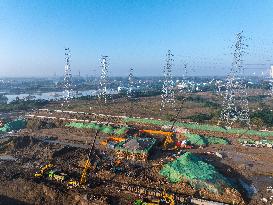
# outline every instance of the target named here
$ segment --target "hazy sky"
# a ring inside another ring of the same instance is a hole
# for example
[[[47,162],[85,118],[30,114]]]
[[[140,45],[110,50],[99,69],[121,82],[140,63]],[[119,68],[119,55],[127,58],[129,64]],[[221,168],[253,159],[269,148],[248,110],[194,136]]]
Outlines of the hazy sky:
[[[45,76],[62,75],[64,68],[64,47],[70,47],[72,55],[72,73],[77,74],[80,70],[82,75],[93,75],[96,68],[99,75],[99,59],[101,55],[110,55],[110,75],[128,75],[129,68],[133,66],[136,75],[161,75],[165,56],[168,49],[172,50],[175,60],[174,70],[175,74],[182,74],[183,63],[188,63],[192,73],[200,75],[215,74],[225,74],[232,60],[230,47],[233,42],[234,34],[244,29],[244,33],[249,39],[249,56],[245,58],[247,63],[268,63],[272,60],[273,46],[273,0],[267,0],[90,0],[86,1],[72,0],[24,0],[19,1],[7,0],[0,0],[0,76]]]

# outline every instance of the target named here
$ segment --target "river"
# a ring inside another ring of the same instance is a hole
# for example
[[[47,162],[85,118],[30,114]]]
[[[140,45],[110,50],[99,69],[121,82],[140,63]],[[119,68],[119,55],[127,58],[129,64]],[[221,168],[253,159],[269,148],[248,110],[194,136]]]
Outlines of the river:
[[[9,103],[17,99],[17,98],[21,99],[25,99],[27,98],[30,100],[59,100],[63,98],[63,92],[43,92],[45,93],[27,94],[29,93],[19,94],[5,94],[8,100],[7,103]],[[95,90],[86,90],[84,91],[80,91],[74,96],[78,97],[91,95],[92,96],[97,95],[97,91]],[[118,92],[114,90],[110,90],[109,89],[108,94],[115,94]]]

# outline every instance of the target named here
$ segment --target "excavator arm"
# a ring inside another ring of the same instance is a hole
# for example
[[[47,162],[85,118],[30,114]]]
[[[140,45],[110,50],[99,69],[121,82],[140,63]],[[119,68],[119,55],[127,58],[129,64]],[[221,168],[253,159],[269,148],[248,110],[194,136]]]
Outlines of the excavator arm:
[[[81,175],[80,182],[79,184],[83,186],[84,185],[86,184],[88,176],[89,171],[90,173],[91,167],[91,162],[95,147],[95,143],[99,132],[99,130],[97,130],[92,144],[91,148],[89,152],[86,160],[84,166],[84,168]]]
[[[95,144],[99,131],[97,130],[92,144],[91,149],[90,149],[86,160],[84,166],[83,170],[81,174],[80,180],[78,181],[74,180],[70,180],[67,184],[67,187],[70,188],[74,188],[80,186],[84,187],[86,185],[88,177],[88,173],[89,174],[92,167],[91,164],[91,158],[93,155]]]

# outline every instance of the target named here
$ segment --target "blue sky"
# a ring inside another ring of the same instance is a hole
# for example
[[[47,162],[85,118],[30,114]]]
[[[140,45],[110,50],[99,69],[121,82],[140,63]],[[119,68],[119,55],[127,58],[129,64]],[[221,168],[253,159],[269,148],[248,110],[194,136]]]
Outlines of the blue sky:
[[[217,74],[222,75],[227,72],[232,61],[230,48],[233,42],[234,34],[243,30],[249,45],[248,55],[245,59],[245,63],[263,63],[272,61],[273,45],[273,0],[267,0],[91,0],[85,1],[73,0],[0,0],[0,77],[9,76],[53,76],[53,74],[62,75],[64,68],[64,47],[70,47],[72,54],[72,69],[75,76],[80,70],[82,75],[88,75],[99,74],[99,59],[101,55],[110,55],[110,74],[115,76],[120,75],[128,75],[130,67],[134,67],[136,75],[161,75],[166,51],[170,48],[174,55],[174,73],[182,76],[183,64],[187,63],[192,74],[200,75]]]

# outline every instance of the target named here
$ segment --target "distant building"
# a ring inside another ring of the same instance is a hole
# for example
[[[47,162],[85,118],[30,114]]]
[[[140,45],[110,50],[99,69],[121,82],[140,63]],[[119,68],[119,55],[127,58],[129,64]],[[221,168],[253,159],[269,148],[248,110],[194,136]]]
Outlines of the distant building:
[[[126,89],[128,88],[119,86],[117,89],[118,93],[124,93],[128,90]]]

